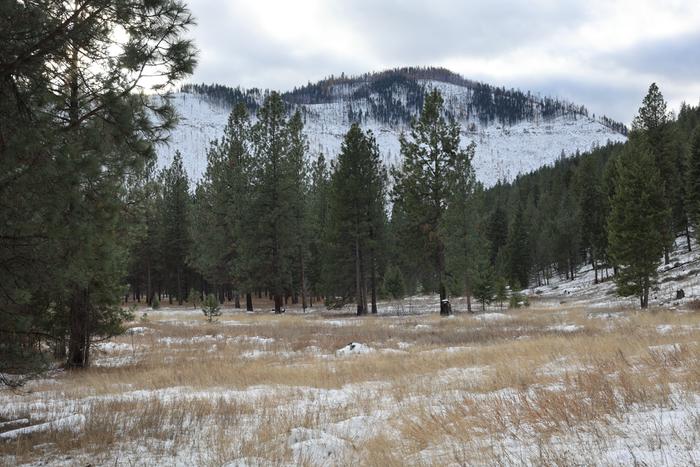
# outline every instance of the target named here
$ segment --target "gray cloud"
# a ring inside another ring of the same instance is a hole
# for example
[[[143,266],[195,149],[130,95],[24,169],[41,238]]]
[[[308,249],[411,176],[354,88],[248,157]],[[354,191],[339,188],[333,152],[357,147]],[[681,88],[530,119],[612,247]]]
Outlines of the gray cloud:
[[[580,2],[525,1],[497,0],[478,2],[457,2],[449,0],[435,0],[428,2],[389,0],[384,1],[366,0],[331,2],[335,13],[376,46],[375,51],[386,61],[428,62],[456,55],[468,55],[472,57],[487,57],[519,47],[526,43],[540,41],[549,34],[571,27],[582,22],[588,13]]]
[[[199,23],[191,33],[201,51],[200,64],[191,80],[197,82],[215,82],[235,86],[287,89],[334,74],[357,74],[392,66],[457,64],[453,69],[469,78],[565,98],[588,107],[592,111],[627,122],[631,121],[651,80],[659,82],[667,97],[676,105],[682,100],[697,103],[700,89],[700,27],[689,32],[687,9],[700,18],[700,7],[687,7],[665,21],[660,39],[653,40],[631,15],[637,11],[622,11],[619,17],[609,17],[594,0],[561,2],[553,0],[416,1],[384,0],[304,0],[276,5],[270,0],[253,3],[245,0],[189,0],[190,6]],[[639,0],[646,2],[646,11],[656,12],[654,0]],[[603,33],[598,30],[601,21],[614,22]]]
[[[620,51],[608,58],[612,63],[627,67],[632,71],[671,77],[675,80],[687,81],[697,83],[700,78],[700,31],[656,41],[648,41]]]

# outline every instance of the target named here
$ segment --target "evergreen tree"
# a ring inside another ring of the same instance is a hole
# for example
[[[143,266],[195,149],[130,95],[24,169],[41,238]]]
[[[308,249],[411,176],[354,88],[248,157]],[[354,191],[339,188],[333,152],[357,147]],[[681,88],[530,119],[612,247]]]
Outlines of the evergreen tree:
[[[13,2],[4,6],[0,21],[0,172],[13,175],[2,180],[0,188],[6,201],[0,208],[1,219],[14,219],[0,228],[3,271],[0,280],[6,290],[0,301],[0,322],[16,335],[51,336],[61,343],[68,334],[68,367],[88,367],[92,336],[117,333],[124,313],[119,305],[127,263],[125,259],[132,239],[130,209],[139,203],[132,189],[141,185],[146,166],[154,160],[153,143],[161,140],[174,121],[171,109],[161,101],[136,92],[147,73],[160,90],[190,73],[195,62],[191,42],[180,37],[193,21],[184,4],[171,0],[139,2],[97,0],[88,2]]]
[[[665,223],[664,236],[664,248],[665,263],[669,264],[669,253],[674,241],[676,230],[681,229],[686,218],[683,206],[680,175],[678,171],[679,164],[676,159],[680,157],[678,152],[673,150],[667,105],[656,83],[652,83],[640,109],[638,114],[633,121],[631,139],[641,139],[653,156],[662,181],[664,195],[663,200],[668,210],[664,210],[668,217]]]
[[[485,310],[487,304],[489,304],[493,301],[496,290],[496,282],[493,267],[484,261],[480,268],[479,267],[474,279],[474,295],[478,301],[482,306],[482,310]]]
[[[199,291],[193,287],[188,293],[188,301],[195,309],[197,306],[197,304],[201,302],[201,299]]]
[[[556,218],[553,242],[554,254],[558,264],[558,269],[560,273],[563,271],[565,276],[571,280],[575,279],[575,270],[579,260],[580,238],[580,230],[578,208],[575,204],[573,199],[573,195],[568,189],[560,201]]]
[[[249,149],[250,125],[246,107],[240,103],[231,112],[222,138],[212,142],[207,154],[208,164],[204,177],[195,191],[195,207],[192,211],[191,233],[193,241],[189,262],[207,281],[222,293],[224,288],[235,288],[235,298],[239,297],[239,291],[244,290],[248,299],[253,286],[246,280],[247,274],[242,269],[241,259],[242,239],[245,233],[245,227],[242,223],[244,210],[248,205],[249,189],[250,154]],[[247,300],[247,305],[251,304],[252,300]]]
[[[405,295],[406,291],[404,279],[400,269],[395,266],[389,266],[386,270],[384,276],[384,283],[383,287],[385,292],[393,299],[402,299]]]
[[[221,308],[219,302],[214,294],[208,294],[202,304],[202,310],[209,323],[211,323],[218,317],[222,315]]]
[[[443,115],[443,99],[438,90],[433,90],[425,99],[424,106],[419,118],[412,123],[409,137],[402,135],[400,141],[403,162],[400,170],[395,172],[396,183],[394,189],[395,202],[400,204],[402,210],[406,213],[412,228],[421,233],[425,240],[431,257],[434,270],[434,282],[440,295],[440,315],[447,315],[451,313],[450,305],[447,297],[445,249],[446,234],[443,228],[443,220],[455,177],[453,175],[458,161],[468,159],[460,145],[459,125],[452,121],[448,122]]]
[[[499,305],[502,310],[504,302],[508,299],[507,288],[507,283],[505,279],[498,277],[495,282],[495,300]]]
[[[357,305],[357,315],[369,313],[367,284],[369,280],[372,303],[372,312],[376,312],[376,249],[385,221],[386,176],[375,139],[371,133],[365,134],[357,124],[353,124],[344,139],[338,159],[331,178],[329,220],[327,243],[329,250],[328,260],[324,270],[329,282],[329,296],[345,298],[354,295]]]
[[[191,204],[188,178],[183,166],[181,153],[176,152],[171,166],[164,169],[160,175],[160,181],[162,188],[162,196],[159,207],[161,220],[160,225],[162,229],[160,240],[160,253],[166,273],[166,283],[170,304],[174,296],[180,306],[184,302],[187,285],[188,270],[187,259],[191,242],[189,225]]]
[[[594,159],[589,157],[582,160],[577,170],[576,188],[578,193],[578,222],[582,245],[588,252],[591,264],[594,270],[594,283],[598,283],[598,264],[603,258],[607,244],[607,235],[606,226],[607,216],[606,197],[603,190],[601,179],[594,166]]]
[[[481,186],[477,185],[473,168],[471,163],[475,152],[475,146],[472,142],[463,153],[463,158],[456,159],[454,171],[450,175],[453,179],[447,207],[441,228],[445,234],[446,271],[452,283],[453,292],[458,293],[462,291],[467,300],[467,308],[471,313],[472,282],[478,266],[475,260],[483,249],[479,246],[484,245],[483,233],[476,230],[481,224],[477,206],[481,201]]]
[[[690,219],[695,229],[695,234],[700,242],[700,125],[694,134],[688,155],[687,161],[686,190],[686,204]]]
[[[245,229],[245,243],[242,249],[244,266],[251,280],[268,291],[274,299],[274,309],[276,313],[282,313],[285,295],[291,291],[293,280],[293,265],[298,255],[297,233],[294,229],[298,203],[298,162],[293,153],[296,149],[290,137],[290,129],[285,117],[284,103],[278,93],[272,92],[258,112],[258,120],[251,130],[252,162],[251,171],[251,196],[249,207],[244,215]]]
[[[487,235],[490,247],[490,261],[492,265],[496,265],[498,254],[506,245],[508,237],[508,219],[505,210],[498,204],[492,212],[488,222]]]
[[[305,202],[308,190],[307,177],[307,167],[305,157],[308,150],[308,144],[303,133],[303,123],[301,115],[298,111],[290,118],[288,125],[289,131],[289,181],[290,208],[292,212],[292,218],[291,233],[295,238],[296,251],[292,260],[292,272],[293,303],[297,303],[297,290],[301,295],[302,307],[305,312],[307,306],[307,294],[308,282],[306,273],[309,251],[309,239],[306,234],[306,206]]]
[[[323,267],[325,259],[326,247],[324,242],[328,220],[330,177],[329,169],[324,156],[320,154],[312,165],[311,170],[311,178],[306,207],[307,211],[306,234],[309,252],[308,273],[309,289],[312,296],[317,298],[323,296],[324,284]]]
[[[628,146],[617,162],[617,179],[615,195],[611,201],[612,209],[608,224],[609,246],[609,254],[619,270],[615,278],[619,294],[624,296],[635,295],[639,297],[642,309],[648,306],[649,291],[654,284],[665,245],[664,239],[667,210],[663,196],[663,184],[652,153],[639,143]]]
[[[518,208],[510,228],[507,247],[508,267],[509,276],[511,284],[514,288],[521,287],[527,287],[529,283],[530,265],[531,261],[528,232],[528,226],[524,216],[522,208]]]

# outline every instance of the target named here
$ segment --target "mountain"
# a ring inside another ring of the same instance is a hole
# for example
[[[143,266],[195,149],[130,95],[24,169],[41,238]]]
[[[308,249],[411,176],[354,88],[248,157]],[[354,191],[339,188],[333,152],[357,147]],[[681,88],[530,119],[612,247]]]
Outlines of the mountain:
[[[474,163],[477,176],[487,187],[501,180],[508,180],[554,161],[563,153],[570,154],[612,141],[625,141],[627,131],[624,125],[604,117],[591,116],[585,107],[561,100],[512,89],[501,88],[469,80],[442,68],[402,68],[350,77],[332,77],[294,89],[282,95],[290,112],[298,110],[303,114],[312,155],[320,152],[333,157],[339,152],[341,142],[351,123],[356,122],[373,131],[387,163],[397,163],[400,156],[399,135],[408,128],[411,120],[421,110],[425,95],[433,89],[439,89],[444,97],[446,114],[461,124],[463,145],[473,140],[477,145]],[[195,180],[200,178],[206,167],[206,150],[211,140],[221,136],[231,107],[242,100],[254,116],[269,90],[233,88],[221,85],[187,84],[169,98],[182,120],[172,133],[170,144],[159,148],[159,165],[168,164],[177,149],[183,154],[188,174]]]

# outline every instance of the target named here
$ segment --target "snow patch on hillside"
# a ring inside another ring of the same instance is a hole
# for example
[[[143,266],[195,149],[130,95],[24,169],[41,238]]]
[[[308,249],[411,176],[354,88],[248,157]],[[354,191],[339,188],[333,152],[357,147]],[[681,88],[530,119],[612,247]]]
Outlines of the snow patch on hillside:
[[[464,147],[474,140],[477,146],[474,162],[477,178],[489,187],[499,180],[511,180],[519,174],[526,173],[556,161],[563,152],[568,155],[611,142],[621,142],[627,138],[589,117],[561,117],[551,120],[523,121],[512,126],[499,124],[482,125],[479,121],[465,112],[469,90],[448,83],[424,82],[426,88],[437,87],[443,94],[447,109],[460,120],[462,131],[462,143]],[[180,117],[180,122],[171,134],[170,144],[158,147],[158,167],[168,166],[177,150],[182,153],[188,175],[195,181],[201,178],[207,166],[206,154],[210,141],[221,137],[230,111],[229,106],[212,101],[202,95],[181,92],[172,95],[171,101]],[[363,100],[351,100],[347,95],[339,92],[337,102],[309,105],[305,106],[305,132],[308,138],[310,152],[313,157],[320,152],[333,159],[339,152],[343,137],[349,128],[348,111],[351,105],[354,112],[368,113],[367,101]],[[389,126],[370,118],[362,121],[362,128],[373,131],[386,164],[398,164],[400,160],[399,135],[409,129],[404,125]]]

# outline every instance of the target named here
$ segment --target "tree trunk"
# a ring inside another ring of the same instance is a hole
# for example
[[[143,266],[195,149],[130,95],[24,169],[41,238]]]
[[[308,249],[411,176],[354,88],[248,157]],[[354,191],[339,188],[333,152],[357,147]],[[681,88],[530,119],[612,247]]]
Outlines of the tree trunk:
[[[301,292],[302,308],[305,313],[307,306],[306,294],[305,273],[305,264],[303,256],[303,251],[300,246],[300,250],[301,282]]]
[[[90,345],[89,326],[89,312],[88,293],[87,289],[75,288],[70,305],[70,330],[67,366],[70,368],[87,368],[89,365],[89,349]]]
[[[376,264],[374,254],[372,257],[372,264],[371,279],[370,277],[371,283],[371,314],[378,314],[377,301],[376,278]]]
[[[252,293],[248,292],[246,294],[246,311],[254,311],[253,306],[252,297]]]
[[[66,352],[66,344],[65,337],[62,335],[58,337],[54,343],[54,358],[61,360],[65,359],[67,355]]]
[[[691,237],[689,228],[689,224],[686,220],[685,231],[685,233],[686,237],[688,253],[692,251],[691,242]]]
[[[236,309],[240,309],[241,308],[240,295],[237,291],[234,295],[234,306]]]
[[[182,268],[178,265],[177,272],[177,297],[178,305],[182,305],[183,301],[182,284]]]
[[[357,315],[362,315],[366,314],[367,310],[364,305],[365,301],[364,300],[362,287],[361,280],[361,258],[359,245],[359,241],[356,237],[355,242],[355,258],[356,290]]]
[[[440,293],[440,316],[446,316],[451,314],[451,307],[448,299],[447,298],[446,288],[441,278],[439,287]]]
[[[274,310],[276,314],[280,314],[284,312],[283,309],[283,303],[284,299],[283,295],[279,293],[275,293],[274,296]]]
[[[439,282],[440,306],[440,316],[446,316],[451,314],[451,307],[447,297],[446,287],[444,281],[445,262],[444,255],[444,247],[441,242],[438,244],[437,259],[437,266]]]
[[[465,284],[465,293],[467,301],[467,309],[468,313],[473,313],[471,301],[471,288],[468,279]]]

